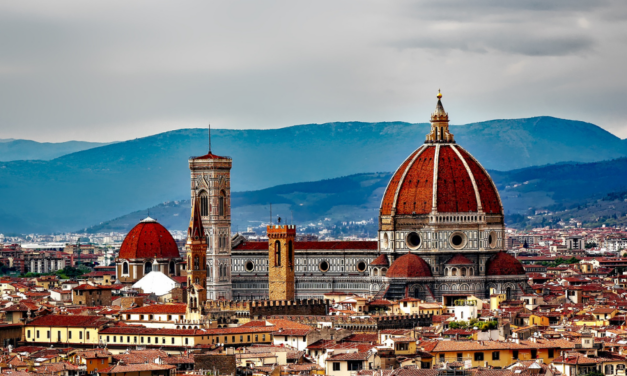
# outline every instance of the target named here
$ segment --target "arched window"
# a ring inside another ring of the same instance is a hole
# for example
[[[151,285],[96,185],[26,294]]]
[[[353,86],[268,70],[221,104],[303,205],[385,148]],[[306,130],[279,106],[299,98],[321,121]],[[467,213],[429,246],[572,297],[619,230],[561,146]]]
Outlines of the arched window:
[[[201,216],[208,216],[209,214],[209,199],[208,194],[205,190],[200,193],[200,208]]]
[[[195,256],[194,257],[194,270],[199,270],[199,256],[197,255]]]
[[[226,194],[224,190],[221,190],[219,196],[219,215],[222,216],[226,215]]]
[[[461,268],[461,276],[466,276],[466,268]]]
[[[290,240],[288,243],[288,265],[291,269],[293,266],[293,256],[294,258],[293,251],[293,242]]]
[[[147,274],[151,272],[152,270],[152,263],[148,262],[146,264],[145,262],[144,274]]]
[[[175,265],[173,261],[170,261],[169,266],[169,273],[172,275],[176,274],[175,273]]]
[[[382,241],[382,247],[383,249],[387,249],[388,248],[389,238],[387,233],[384,233]]]
[[[275,255],[275,266],[277,267],[281,266],[281,245],[279,240],[275,241],[275,251],[274,249]]]
[[[454,268],[452,270],[452,276],[457,276],[457,270],[458,269]]]
[[[129,267],[128,262],[124,262],[123,264],[122,273],[126,275],[130,274],[129,273]]]

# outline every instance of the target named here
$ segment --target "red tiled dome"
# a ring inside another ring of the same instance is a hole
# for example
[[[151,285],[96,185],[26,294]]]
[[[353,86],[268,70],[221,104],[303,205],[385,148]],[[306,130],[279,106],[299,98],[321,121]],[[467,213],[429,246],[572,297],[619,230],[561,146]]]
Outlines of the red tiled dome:
[[[180,256],[178,248],[172,236],[168,230],[151,218],[144,219],[130,231],[125,238],[119,252],[119,259],[160,258],[179,258]]]
[[[381,215],[391,215],[395,208],[395,215],[429,214],[435,206],[438,213],[456,213],[477,212],[480,205],[484,213],[493,214],[502,214],[502,208],[498,192],[486,170],[466,151],[457,145],[453,144],[446,144],[440,145],[439,152],[436,157],[437,146],[433,144],[424,144],[407,158],[393,176],[387,188],[381,204]],[[434,184],[434,172],[437,168],[437,184]],[[438,191],[434,196],[434,185]]]
[[[469,265],[474,263],[468,259],[468,258],[461,254],[456,254],[456,255],[445,263],[445,264],[450,265]]]
[[[412,253],[408,253],[395,260],[387,271],[386,277],[393,278],[409,278],[428,277],[432,277],[430,266],[420,257]]]
[[[382,254],[379,256],[369,264],[372,266],[389,266],[389,261],[386,255],[384,254]]]
[[[513,256],[504,252],[497,252],[489,261],[488,259],[486,274],[488,276],[518,275],[525,275],[525,271],[521,263]]]

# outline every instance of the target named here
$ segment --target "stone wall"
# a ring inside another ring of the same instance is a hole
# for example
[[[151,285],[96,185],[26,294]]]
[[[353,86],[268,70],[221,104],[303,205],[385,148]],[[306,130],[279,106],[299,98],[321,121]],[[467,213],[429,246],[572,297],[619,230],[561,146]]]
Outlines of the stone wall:
[[[329,300],[308,299],[307,300],[285,301],[261,301],[253,302],[250,306],[250,314],[251,318],[259,318],[267,316],[280,315],[324,315],[328,314]]]

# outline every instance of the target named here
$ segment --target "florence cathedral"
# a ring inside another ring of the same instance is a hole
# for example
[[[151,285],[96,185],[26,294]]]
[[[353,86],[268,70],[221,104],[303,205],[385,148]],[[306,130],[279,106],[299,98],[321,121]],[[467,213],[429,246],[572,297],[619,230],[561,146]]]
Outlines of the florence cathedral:
[[[506,242],[503,209],[499,194],[489,174],[471,154],[457,144],[449,130],[449,118],[442,105],[442,95],[438,92],[436,109],[431,115],[431,130],[423,144],[406,158],[393,175],[387,187],[380,206],[378,241],[294,241],[294,225],[268,225],[269,241],[249,241],[241,235],[231,236],[230,177],[232,159],[211,154],[190,158],[192,216],[190,235],[201,229],[205,233],[204,248],[197,248],[200,240],[188,239],[188,255],[202,249],[202,255],[184,260],[172,251],[171,236],[159,223],[140,223],[127,236],[116,261],[118,281],[135,280],[138,275],[155,268],[171,275],[201,275],[206,281],[189,281],[188,289],[201,298],[242,300],[277,299],[268,292],[277,290],[281,299],[322,298],[325,293],[336,291],[396,300],[409,297],[449,304],[454,300],[472,295],[484,299],[492,292],[506,294],[508,298],[515,298],[527,292],[526,276],[521,263],[505,251]],[[285,291],[285,280],[294,287]]]

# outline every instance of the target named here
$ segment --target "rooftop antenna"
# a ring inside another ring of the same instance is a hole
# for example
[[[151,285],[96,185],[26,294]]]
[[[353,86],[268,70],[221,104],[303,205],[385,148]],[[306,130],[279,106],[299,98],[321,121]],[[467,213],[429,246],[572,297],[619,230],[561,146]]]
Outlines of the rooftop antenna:
[[[212,150],[211,145],[211,129],[210,124],[209,122],[208,129],[208,149],[210,155]]]

